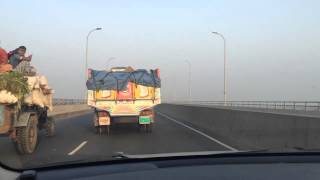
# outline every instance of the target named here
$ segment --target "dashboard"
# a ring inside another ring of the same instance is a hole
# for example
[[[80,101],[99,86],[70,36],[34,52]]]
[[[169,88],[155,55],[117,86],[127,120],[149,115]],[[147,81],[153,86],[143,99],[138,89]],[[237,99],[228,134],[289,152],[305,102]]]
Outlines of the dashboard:
[[[46,180],[66,179],[85,180],[92,180],[105,179],[116,180],[120,179],[127,180],[144,180],[183,179],[197,180],[202,179],[221,179],[226,180],[243,179],[247,180],[288,179],[293,180],[320,179],[320,155],[316,153],[306,155],[301,153],[291,154],[260,154],[256,154],[238,155],[218,155],[202,156],[159,158],[139,159],[131,159],[117,160],[109,162],[100,162],[58,166],[33,169],[22,171],[14,171],[2,168],[0,172],[0,179],[14,179],[29,180],[33,179]]]

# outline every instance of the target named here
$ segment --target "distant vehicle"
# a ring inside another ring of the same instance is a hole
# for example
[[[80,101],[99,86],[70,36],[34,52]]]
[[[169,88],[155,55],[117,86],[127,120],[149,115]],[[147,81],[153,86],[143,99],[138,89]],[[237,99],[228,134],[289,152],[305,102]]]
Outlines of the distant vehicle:
[[[101,134],[105,132],[109,135],[110,125],[120,122],[133,123],[138,124],[141,129],[147,132],[151,132],[154,121],[154,114],[153,107],[161,103],[160,92],[160,74],[159,69],[147,71],[148,70],[135,70],[130,67],[115,67],[108,71],[89,70],[87,83],[88,91],[87,102],[89,106],[93,107],[95,111],[94,124],[97,133]],[[124,120],[126,118],[115,118],[118,117],[129,117]]]

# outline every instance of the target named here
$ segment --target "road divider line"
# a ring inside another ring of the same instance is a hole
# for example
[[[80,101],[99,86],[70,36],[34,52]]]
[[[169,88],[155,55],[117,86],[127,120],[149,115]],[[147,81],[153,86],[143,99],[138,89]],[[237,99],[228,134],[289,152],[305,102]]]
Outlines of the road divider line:
[[[219,144],[224,147],[232,151],[240,151],[238,150],[237,149],[230,146],[214,138],[198,130],[183,123],[167,115],[160,112],[155,112],[158,114],[168,119],[169,120],[170,120],[193,131],[201,135],[214,142]]]
[[[74,149],[74,150],[67,154],[70,156],[74,154],[82,148],[87,142],[88,141],[85,141],[83,142]]]

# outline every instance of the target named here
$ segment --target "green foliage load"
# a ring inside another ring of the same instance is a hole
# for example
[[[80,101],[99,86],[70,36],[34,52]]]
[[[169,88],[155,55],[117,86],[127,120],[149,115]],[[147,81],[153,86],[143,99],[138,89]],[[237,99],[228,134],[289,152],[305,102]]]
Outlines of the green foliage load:
[[[25,95],[29,93],[28,83],[27,80],[22,73],[13,71],[12,72],[2,73],[0,75],[0,91],[3,90],[9,91],[19,99],[22,99]]]

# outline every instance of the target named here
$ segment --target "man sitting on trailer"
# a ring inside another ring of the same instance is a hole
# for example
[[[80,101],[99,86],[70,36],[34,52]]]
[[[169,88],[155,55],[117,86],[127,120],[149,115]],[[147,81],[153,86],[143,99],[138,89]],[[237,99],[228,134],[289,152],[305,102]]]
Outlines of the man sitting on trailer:
[[[27,57],[25,55],[26,51],[26,47],[24,46],[20,46],[20,47],[10,52],[9,53],[9,64],[11,64],[14,70],[25,74],[28,75],[35,75],[36,73],[36,72],[35,68],[30,65],[30,62],[32,58],[32,54]]]

